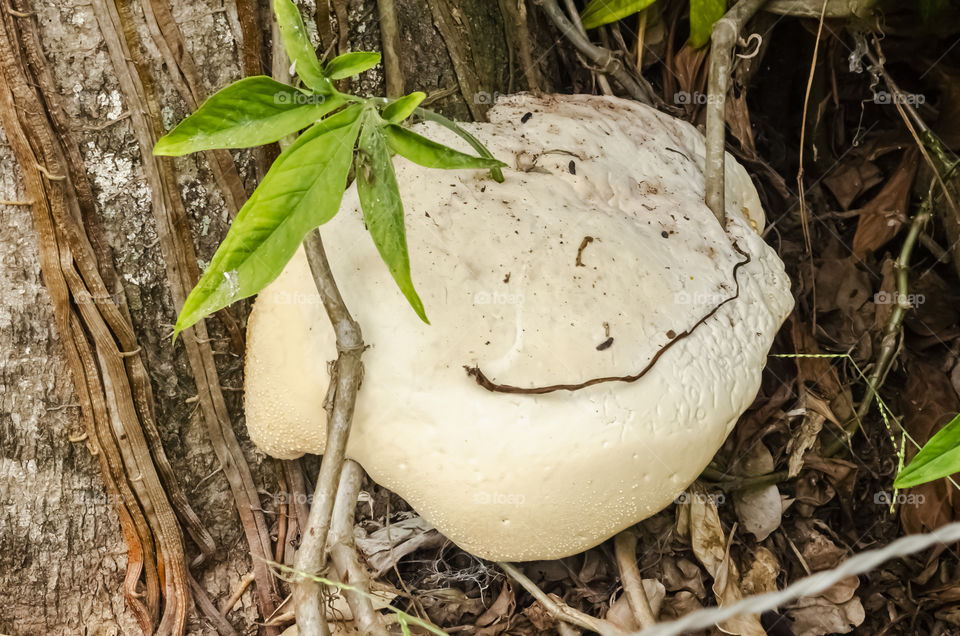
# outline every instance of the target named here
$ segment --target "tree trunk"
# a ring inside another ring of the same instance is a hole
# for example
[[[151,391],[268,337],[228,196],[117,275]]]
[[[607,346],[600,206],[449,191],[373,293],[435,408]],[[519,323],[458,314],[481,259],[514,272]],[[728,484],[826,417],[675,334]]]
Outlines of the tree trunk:
[[[12,0],[0,18],[0,200],[0,539],[0,633],[210,633],[251,632],[274,611],[287,592],[263,560],[290,560],[297,508],[280,495],[298,487],[300,464],[283,465],[259,453],[246,439],[242,408],[243,331],[249,302],[239,302],[170,343],[176,311],[276,151],[210,152],[171,161],[150,156],[152,142],[214,91],[243,76],[270,72],[270,11],[266,0],[138,0],[62,1]],[[394,44],[384,66],[364,74],[353,92],[426,91],[433,107],[456,119],[482,118],[497,93],[550,88],[557,84],[556,40],[533,5],[522,0],[396,0],[396,33],[381,33],[382,6],[368,0],[332,0],[329,7],[301,4],[320,51],[380,50],[383,38]],[[223,622],[216,611],[251,571],[255,579]]]

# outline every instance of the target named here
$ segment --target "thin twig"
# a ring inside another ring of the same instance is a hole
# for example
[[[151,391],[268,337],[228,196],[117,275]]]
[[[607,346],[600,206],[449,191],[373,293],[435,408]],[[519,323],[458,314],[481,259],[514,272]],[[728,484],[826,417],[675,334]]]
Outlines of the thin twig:
[[[707,205],[715,215],[722,226],[726,227],[725,200],[725,100],[729,88],[733,62],[733,49],[745,24],[767,0],[741,0],[720,19],[713,28],[708,86],[708,98],[706,120],[705,199]]]
[[[311,636],[327,628],[320,600],[323,585],[306,575],[319,575],[323,571],[327,556],[327,543],[338,485],[340,481],[357,394],[362,376],[361,355],[364,347],[360,327],[352,318],[341,296],[326,257],[319,231],[315,230],[308,235],[303,244],[315,283],[327,314],[335,330],[338,355],[331,373],[331,385],[328,395],[331,403],[328,417],[326,446],[314,494],[313,504],[301,537],[301,544],[296,554],[295,568],[299,573],[294,584],[294,603],[300,633]]]
[[[824,23],[824,17],[828,2],[823,0],[807,82],[805,89],[801,118],[801,128],[799,148],[798,169],[796,178],[800,219],[805,248],[806,264],[810,272],[812,308],[811,315],[811,333],[817,333],[817,318],[818,296],[812,248],[812,239],[810,225],[810,216],[806,201],[806,194],[803,180],[804,174],[804,162],[809,101],[815,76]]]
[[[813,51],[804,97],[801,118],[801,129],[798,161],[799,165],[796,180],[797,184],[800,216],[802,230],[807,254],[812,268],[812,241],[809,223],[809,216],[806,204],[805,189],[803,184],[805,147],[809,100],[814,80],[827,4],[827,0],[823,0],[823,4]],[[816,307],[815,296],[814,297],[814,307]]]
[[[498,566],[509,576],[522,586],[535,600],[539,602],[554,619],[572,624],[587,630],[604,635],[618,635],[624,632],[615,625],[605,620],[593,617],[569,606],[561,601],[552,599],[514,565],[506,562],[499,562]]]
[[[653,103],[652,92],[648,87],[643,85],[628,72],[620,60],[609,50],[595,45],[573,25],[558,5],[556,0],[534,0],[544,11],[554,24],[571,43],[603,73],[610,75],[619,83],[633,99],[649,105]]]
[[[571,21],[583,38],[588,38],[587,34],[581,20],[574,0],[564,0],[565,5]],[[592,74],[596,80],[597,84],[604,95],[612,95],[614,94],[605,75],[599,74],[590,68]]]
[[[218,613],[224,617],[231,611],[235,604],[239,601],[249,585],[255,581],[256,577],[255,572],[250,572],[239,579],[234,591],[226,602],[222,603]]]
[[[636,68],[638,73],[642,73],[643,69],[643,54],[645,46],[645,35],[648,17],[648,9],[645,9],[639,12],[639,21],[637,37]]]
[[[394,0],[377,0],[381,38],[381,45],[383,56],[383,64],[385,79],[386,96],[393,98],[403,95],[405,83],[397,51],[399,47],[399,33]]]
[[[646,628],[656,623],[656,617],[648,599],[644,588],[641,574],[636,562],[636,551],[638,540],[636,532],[631,528],[618,533],[614,540],[615,556],[620,572],[622,585],[630,607],[641,628]]]

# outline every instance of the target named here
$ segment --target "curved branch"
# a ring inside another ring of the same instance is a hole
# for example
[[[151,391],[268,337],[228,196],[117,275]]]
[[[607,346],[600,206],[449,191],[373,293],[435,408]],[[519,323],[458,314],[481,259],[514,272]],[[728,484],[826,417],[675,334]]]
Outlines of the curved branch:
[[[706,115],[706,132],[705,193],[706,203],[723,226],[725,226],[725,99],[729,89],[733,60],[733,50],[742,29],[745,24],[760,8],[767,0],[741,0],[714,25],[711,40],[711,58],[708,85],[708,99]]]
[[[544,11],[553,23],[572,44],[588,59],[597,66],[599,71],[613,77],[627,92],[634,99],[648,105],[652,105],[653,99],[650,89],[639,82],[628,72],[623,64],[610,50],[595,45],[571,23],[555,0],[534,0]]]

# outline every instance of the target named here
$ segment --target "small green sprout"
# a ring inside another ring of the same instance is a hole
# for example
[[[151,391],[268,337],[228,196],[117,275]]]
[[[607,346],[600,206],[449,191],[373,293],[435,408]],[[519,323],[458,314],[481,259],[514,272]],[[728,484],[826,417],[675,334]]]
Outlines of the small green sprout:
[[[218,148],[243,148],[272,143],[306,129],[281,153],[234,220],[230,230],[182,308],[175,326],[174,335],[239,299],[255,295],[278,276],[309,232],[336,216],[353,166],[364,219],[375,245],[398,286],[420,318],[427,322],[426,312],[412,282],[405,232],[403,207],[392,162],[394,153],[430,168],[490,170],[493,178],[502,182],[501,163],[482,144],[455,123],[419,106],[426,95],[418,91],[395,100],[360,97],[338,91],[333,82],[364,72],[380,63],[380,53],[348,52],[322,65],[309,41],[300,13],[292,0],[273,1],[282,40],[302,87],[284,84],[266,76],[246,77],[218,91],[156,143],[154,155],[175,156]],[[446,126],[466,140],[481,156],[468,155],[420,136],[400,125],[413,115]]]

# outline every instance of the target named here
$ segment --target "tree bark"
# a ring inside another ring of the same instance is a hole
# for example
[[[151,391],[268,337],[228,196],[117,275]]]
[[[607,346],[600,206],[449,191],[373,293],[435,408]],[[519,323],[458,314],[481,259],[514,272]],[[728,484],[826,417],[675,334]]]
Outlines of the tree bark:
[[[270,14],[267,0],[62,0],[15,0],[5,4],[3,23],[10,50],[0,63],[9,99],[3,105],[4,134],[0,142],[0,456],[0,633],[218,633],[230,629],[202,609],[223,604],[251,571],[258,577],[226,616],[235,630],[249,633],[288,592],[250,553],[277,555],[277,528],[285,487],[283,465],[259,453],[247,440],[242,409],[243,330],[250,302],[238,303],[171,344],[170,336],[180,302],[225,235],[233,215],[262,175],[276,149],[205,153],[175,160],[158,160],[149,154],[150,141],[188,114],[205,96],[245,75],[270,72]],[[433,107],[456,119],[482,118],[495,95],[558,85],[557,38],[531,3],[515,0],[396,0],[396,87],[427,92]],[[373,0],[331,0],[328,8],[302,3],[309,30],[316,28],[315,15],[330,19],[316,29],[320,50],[382,50],[377,7]],[[376,68],[356,81],[355,92],[385,95],[384,71]],[[186,624],[180,627],[171,606],[180,593]],[[151,607],[149,576],[155,577],[156,607]],[[292,550],[297,538],[285,532],[284,551]],[[143,569],[132,568],[135,548],[141,551]],[[185,562],[183,576],[176,574],[177,549]],[[53,131],[55,142],[43,142],[42,130]],[[111,447],[119,459],[109,468]],[[164,525],[165,513],[180,522]]]

